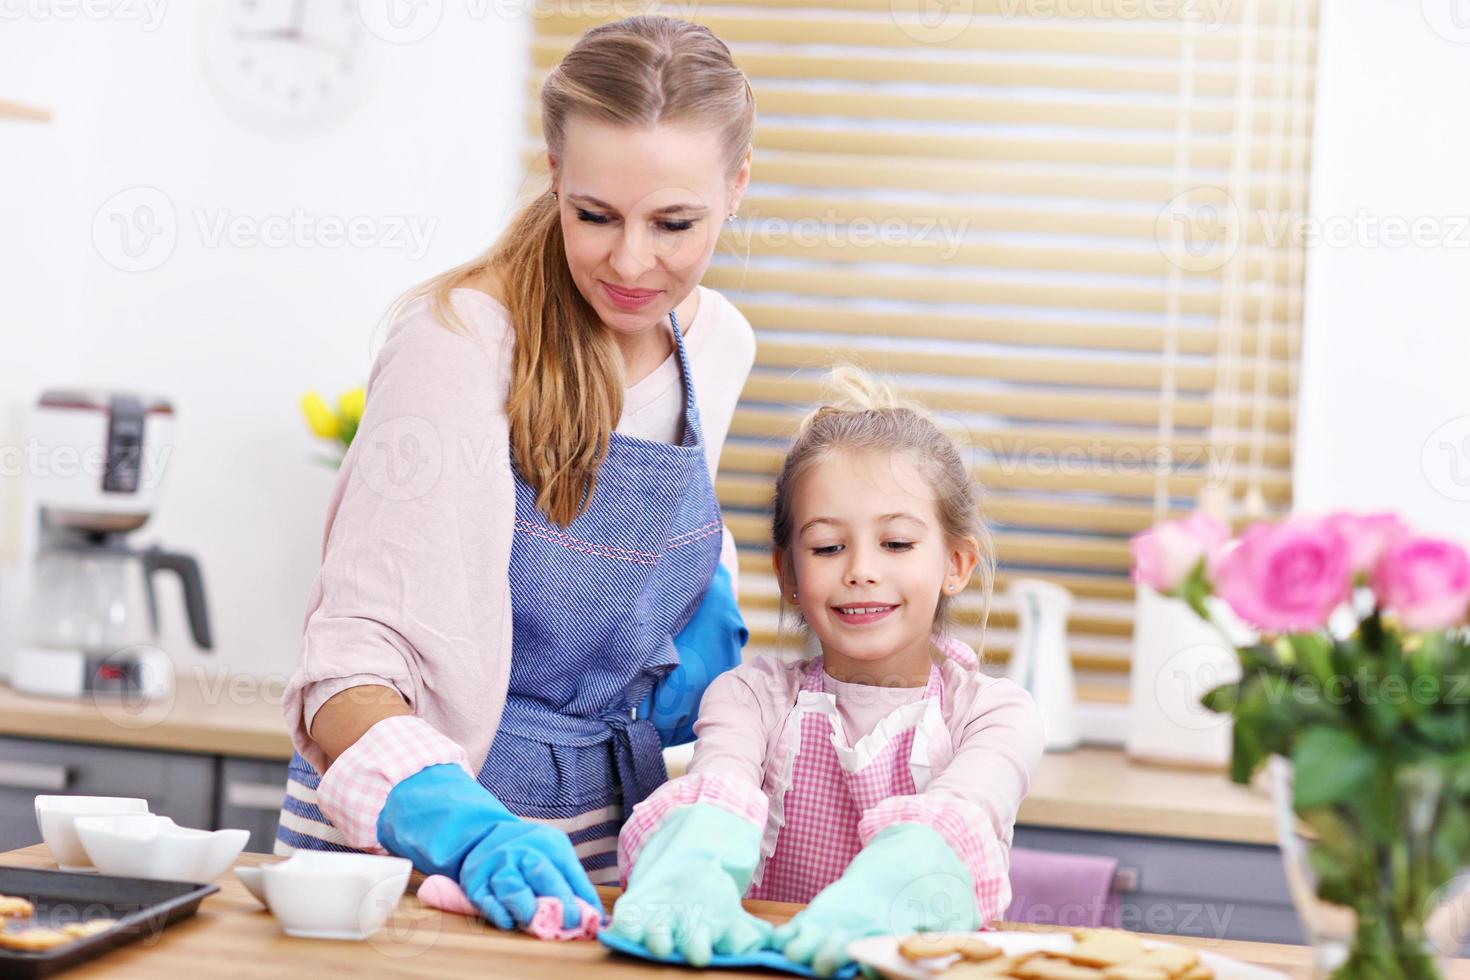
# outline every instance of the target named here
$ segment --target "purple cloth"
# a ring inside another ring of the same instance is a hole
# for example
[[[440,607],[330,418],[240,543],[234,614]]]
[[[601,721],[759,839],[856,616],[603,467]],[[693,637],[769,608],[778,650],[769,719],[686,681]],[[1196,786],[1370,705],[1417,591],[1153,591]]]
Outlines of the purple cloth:
[[[1119,923],[1118,900],[1111,887],[1118,863],[1115,858],[1035,850],[1013,847],[1010,852],[1010,876],[1012,903],[1002,916],[1005,921],[1060,925],[1071,927],[1117,927]]]

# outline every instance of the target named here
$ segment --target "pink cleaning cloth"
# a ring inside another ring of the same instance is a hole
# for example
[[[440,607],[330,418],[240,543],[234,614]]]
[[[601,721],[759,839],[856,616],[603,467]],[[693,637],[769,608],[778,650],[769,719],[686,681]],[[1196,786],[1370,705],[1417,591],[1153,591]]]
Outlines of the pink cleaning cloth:
[[[595,938],[602,925],[601,913],[598,909],[577,897],[582,914],[581,923],[570,930],[563,926],[563,906],[557,898],[538,897],[536,912],[523,930],[541,940],[574,940]],[[417,891],[417,897],[428,906],[457,914],[474,916],[481,914],[457,883],[447,876],[434,875],[426,878]]]

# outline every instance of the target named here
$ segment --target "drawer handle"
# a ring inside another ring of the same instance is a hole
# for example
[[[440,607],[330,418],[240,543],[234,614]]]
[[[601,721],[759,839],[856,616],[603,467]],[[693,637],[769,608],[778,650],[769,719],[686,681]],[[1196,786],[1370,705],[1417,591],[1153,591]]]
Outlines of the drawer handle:
[[[65,791],[70,783],[72,774],[70,768],[64,765],[27,763],[0,759],[0,786],[11,788],[50,791]]]
[[[281,808],[286,794],[284,783],[229,782],[225,789],[225,804],[229,806],[275,812]]]
[[[1120,866],[1115,871],[1112,881],[1112,890],[1116,893],[1123,894],[1137,891],[1140,887],[1141,873],[1138,868],[1130,866]]]

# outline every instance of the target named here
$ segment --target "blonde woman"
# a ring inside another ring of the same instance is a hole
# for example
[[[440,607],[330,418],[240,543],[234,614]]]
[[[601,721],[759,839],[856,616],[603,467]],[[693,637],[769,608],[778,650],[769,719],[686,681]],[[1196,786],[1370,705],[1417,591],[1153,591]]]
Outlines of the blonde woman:
[[[651,694],[677,676],[681,692],[737,658],[745,630],[733,603],[734,550],[712,490],[713,467],[755,353],[751,326],[723,296],[700,286],[722,224],[734,215],[750,178],[754,96],[725,45],[705,28],[662,17],[637,17],[589,30],[548,77],[540,93],[550,187],[521,210],[487,253],[418,287],[405,296],[369,378],[365,414],[331,498],[321,569],[312,587],[301,656],[283,705],[295,747],[276,849],[362,850],[408,856],[421,871],[452,878],[475,908],[498,926],[563,938],[595,932],[603,914],[591,882],[616,882],[616,838],[625,814],[666,780],[658,718],[648,715]],[[675,645],[693,629],[702,641]]]

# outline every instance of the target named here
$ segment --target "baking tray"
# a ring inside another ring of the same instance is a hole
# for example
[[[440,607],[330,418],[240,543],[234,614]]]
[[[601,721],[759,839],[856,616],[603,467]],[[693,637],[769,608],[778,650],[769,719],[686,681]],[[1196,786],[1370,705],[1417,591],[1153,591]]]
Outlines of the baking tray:
[[[46,951],[22,951],[0,948],[0,976],[22,978],[48,976],[137,940],[155,942],[166,925],[194,914],[203,898],[219,891],[218,886],[7,866],[0,866],[0,894],[25,898],[36,907],[30,919],[8,918],[2,921],[11,927],[28,924],[50,928],[102,918],[118,919],[117,923],[104,931]]]

